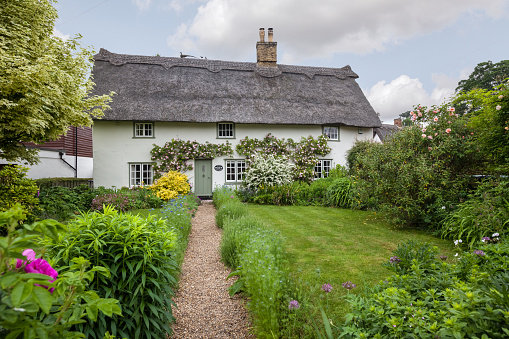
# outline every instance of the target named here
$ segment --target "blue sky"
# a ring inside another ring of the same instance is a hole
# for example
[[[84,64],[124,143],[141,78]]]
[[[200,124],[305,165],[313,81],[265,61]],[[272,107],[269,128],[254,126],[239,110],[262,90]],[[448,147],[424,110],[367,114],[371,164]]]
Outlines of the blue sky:
[[[359,76],[358,83],[383,121],[390,124],[399,113],[409,110],[416,104],[439,104],[452,95],[459,80],[467,78],[477,64],[489,60],[496,62],[509,59],[509,47],[507,40],[509,29],[509,0],[315,0],[61,0],[55,4],[59,15],[54,34],[63,38],[82,34],[81,46],[90,46],[97,52],[101,47],[115,53],[146,55],[179,56],[180,52],[210,59],[255,62],[259,28],[274,27],[274,39],[278,44],[278,63],[339,68],[349,64]]]

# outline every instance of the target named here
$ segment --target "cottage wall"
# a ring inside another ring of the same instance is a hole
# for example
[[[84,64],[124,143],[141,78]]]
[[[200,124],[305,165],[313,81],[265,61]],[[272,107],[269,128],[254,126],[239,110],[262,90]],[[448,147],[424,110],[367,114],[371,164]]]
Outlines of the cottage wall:
[[[208,142],[217,144],[224,143],[228,140],[232,145],[234,150],[239,141],[246,137],[262,139],[269,133],[278,138],[291,138],[298,142],[303,137],[311,135],[316,138],[322,133],[322,125],[276,125],[254,124],[235,124],[235,139],[220,139],[216,137],[217,133],[215,123],[154,122],[154,138],[134,138],[133,128],[133,122],[123,121],[106,121],[96,120],[93,128],[94,156],[94,186],[116,187],[129,186],[129,163],[152,163],[150,152],[154,144],[162,146],[173,138],[184,140],[194,140],[200,143]],[[358,127],[340,126],[340,141],[332,141],[328,142],[333,151],[322,159],[332,159],[334,167],[337,164],[345,165],[346,161],[345,156],[347,151],[353,144],[356,139],[370,139],[373,133],[371,128],[363,128],[360,135]],[[213,187],[224,184],[226,180],[225,169],[221,171],[212,170]],[[219,165],[225,166],[225,159],[232,159],[227,157],[213,158],[212,167]],[[187,175],[194,188],[194,171],[188,171]],[[235,152],[233,159],[242,159],[245,157],[239,155]]]

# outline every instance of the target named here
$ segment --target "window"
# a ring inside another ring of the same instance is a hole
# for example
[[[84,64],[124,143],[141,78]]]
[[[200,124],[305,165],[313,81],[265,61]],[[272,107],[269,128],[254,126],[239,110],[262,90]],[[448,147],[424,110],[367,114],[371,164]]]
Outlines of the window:
[[[358,128],[358,134],[363,134],[363,129],[362,128]]]
[[[244,160],[226,160],[226,182],[239,182],[243,181],[244,177],[244,173],[246,170],[246,161]]]
[[[327,136],[329,140],[335,140],[339,141],[339,127],[335,126],[324,126],[323,129],[323,134]]]
[[[315,177],[316,179],[320,178],[324,178],[328,177],[331,168],[332,160],[318,160],[317,164],[315,166],[315,170],[314,168],[315,173]]]
[[[153,182],[153,171],[152,164],[135,163],[137,164],[130,164],[130,187],[136,186],[143,185],[151,185]]]
[[[234,124],[232,123],[218,123],[217,126],[217,137],[220,138],[233,138],[235,137],[234,128]]]
[[[134,137],[139,138],[148,137],[152,137],[154,136],[153,129],[153,123],[148,123],[144,122],[146,123],[135,123],[134,126]]]

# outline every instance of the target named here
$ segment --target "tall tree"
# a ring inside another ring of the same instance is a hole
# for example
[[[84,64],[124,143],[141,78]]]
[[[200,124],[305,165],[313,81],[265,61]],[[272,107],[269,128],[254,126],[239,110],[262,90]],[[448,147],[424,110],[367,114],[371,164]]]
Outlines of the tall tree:
[[[101,116],[111,99],[111,95],[97,96],[89,96],[94,84],[89,76],[92,65],[93,52],[80,47],[79,36],[64,41],[52,35],[57,14],[53,0],[0,0],[0,157],[8,161],[25,161],[33,164],[38,162],[37,149],[28,149],[23,146],[23,142],[34,142],[39,143],[56,139],[67,131],[69,126],[91,126],[93,116]]]
[[[476,89],[492,90],[503,82],[504,79],[509,77],[509,60],[503,60],[495,64],[491,61],[483,62],[478,64],[470,75],[468,79],[459,81],[456,91],[459,92],[467,92]]]

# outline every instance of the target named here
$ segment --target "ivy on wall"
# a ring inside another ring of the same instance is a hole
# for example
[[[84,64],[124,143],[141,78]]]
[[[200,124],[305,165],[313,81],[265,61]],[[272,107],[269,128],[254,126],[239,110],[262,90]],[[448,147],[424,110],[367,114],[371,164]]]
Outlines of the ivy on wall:
[[[269,155],[282,156],[292,161],[295,165],[293,175],[295,180],[306,181],[311,181],[314,177],[314,166],[316,165],[318,156],[324,156],[330,153],[331,149],[328,144],[328,138],[324,135],[320,135],[316,139],[311,136],[307,137],[302,137],[300,141],[296,142],[292,139],[278,138],[269,133],[262,139],[252,138],[246,137],[240,140],[236,148],[238,154],[246,157],[248,165],[256,155]],[[199,158],[213,158],[223,156],[233,157],[233,150],[232,146],[227,140],[225,144],[213,144],[208,142],[201,144],[195,141],[186,141],[177,139],[173,139],[162,146],[158,146],[154,143],[151,152],[152,160],[159,162],[154,167],[156,176],[169,171],[178,171],[183,172],[194,169],[192,165],[187,163],[188,160]]]

